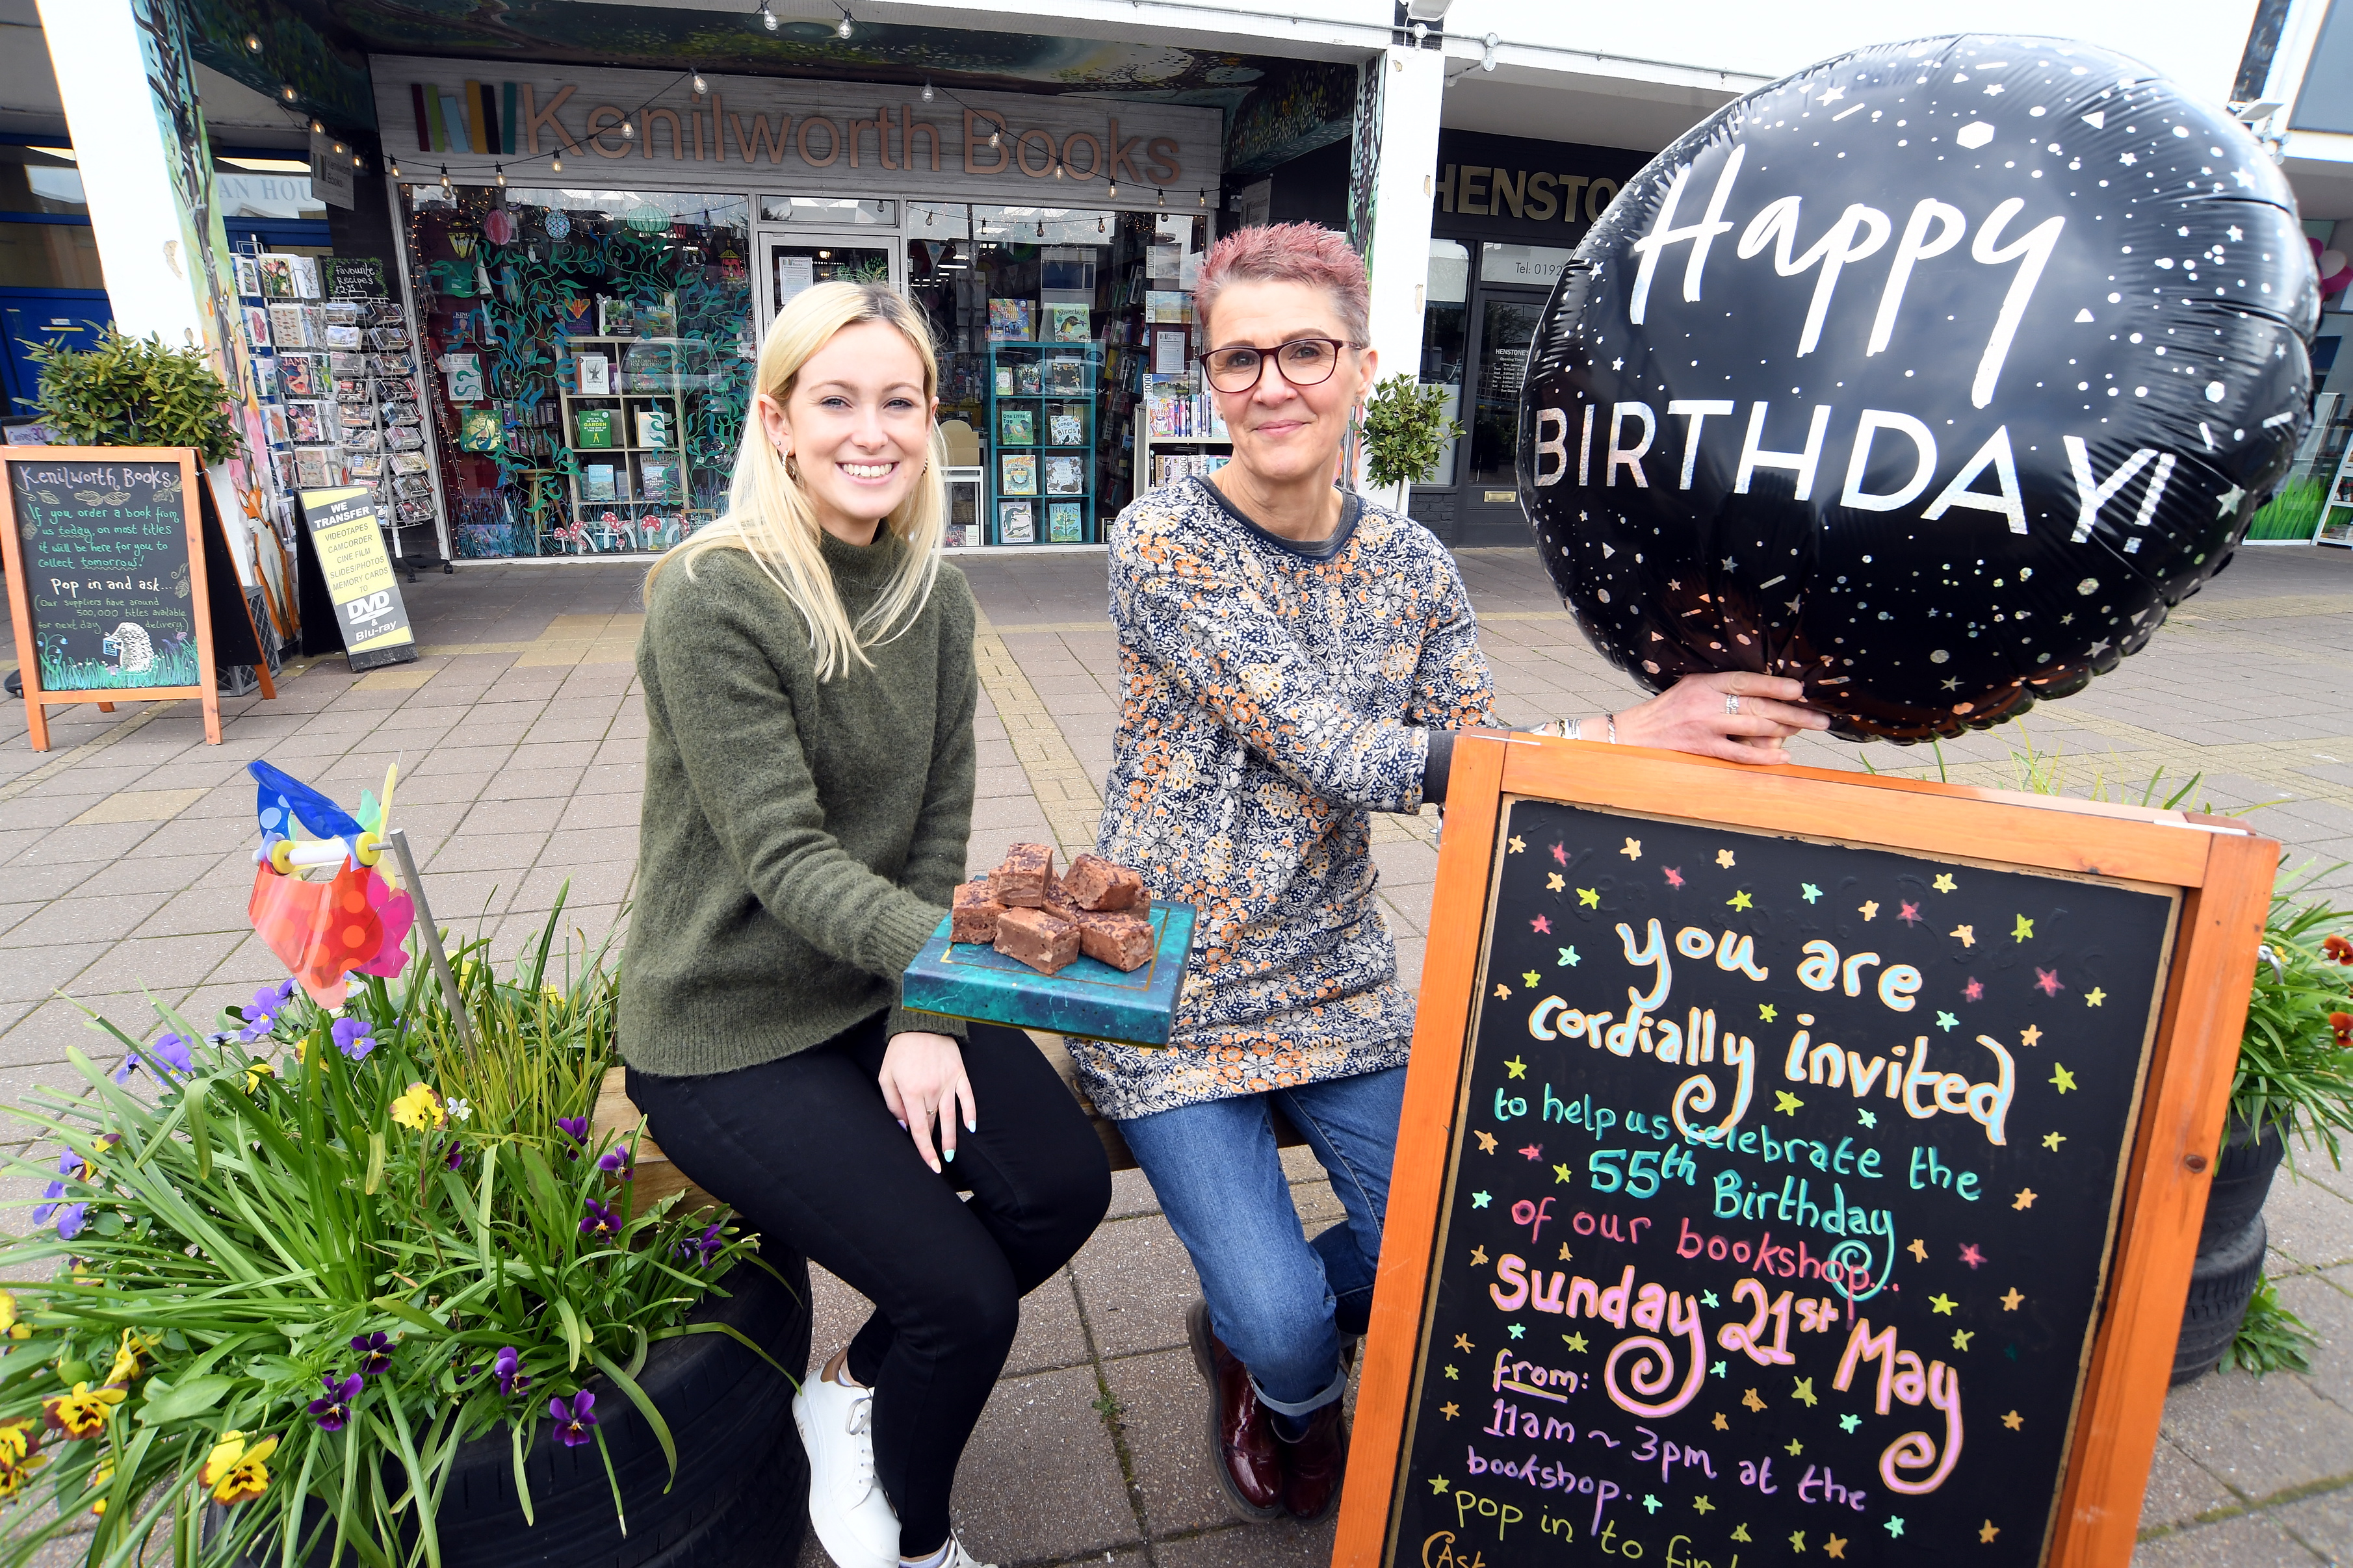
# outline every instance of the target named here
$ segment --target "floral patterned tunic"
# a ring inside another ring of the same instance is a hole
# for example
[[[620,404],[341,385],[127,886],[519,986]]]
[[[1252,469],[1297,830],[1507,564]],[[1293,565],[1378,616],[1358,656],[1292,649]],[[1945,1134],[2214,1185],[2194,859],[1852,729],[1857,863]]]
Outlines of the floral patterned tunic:
[[[1421,524],[1352,498],[1332,539],[1303,547],[1246,521],[1201,479],[1151,489],[1119,514],[1110,535],[1111,613],[1120,637],[1124,705],[1096,850],[1139,870],[1155,898],[1195,904],[1201,915],[1169,1047],[1071,1040],[1071,1054],[1094,1104],[1113,1119],[1382,1069],[1406,1061],[1415,1004],[1396,978],[1396,946],[1376,906],[1369,812],[1418,812],[1430,729],[1493,725],[1492,682],[1466,593],[1451,555]]]

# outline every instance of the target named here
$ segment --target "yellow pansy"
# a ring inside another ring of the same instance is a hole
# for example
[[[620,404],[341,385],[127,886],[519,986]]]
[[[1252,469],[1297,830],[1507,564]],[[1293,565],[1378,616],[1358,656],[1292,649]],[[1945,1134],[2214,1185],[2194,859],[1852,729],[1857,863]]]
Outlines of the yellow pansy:
[[[114,1387],[93,1387],[86,1382],[79,1383],[71,1394],[54,1396],[42,1402],[49,1426],[77,1439],[94,1438],[104,1432],[114,1407],[125,1399],[125,1390]]]
[[[446,1122],[446,1113],[438,1096],[430,1086],[421,1082],[412,1082],[406,1092],[394,1100],[390,1108],[393,1119],[403,1127],[420,1131],[438,1129]]]
[[[13,1295],[5,1291],[0,1291],[0,1331],[11,1331],[17,1326],[18,1311],[16,1302]]]
[[[153,1346],[154,1341],[139,1336],[132,1331],[126,1329],[105,1381],[110,1385],[127,1386],[143,1373],[142,1355]]]
[[[37,1452],[37,1440],[33,1424],[28,1417],[0,1425],[0,1470],[22,1468]]]
[[[244,1089],[248,1095],[255,1093],[263,1079],[276,1077],[276,1070],[268,1061],[249,1060],[246,1068]]]
[[[102,1463],[93,1469],[88,1482],[88,1490],[101,1491],[111,1485],[115,1473],[115,1468],[111,1461]],[[107,1500],[101,1496],[91,1505],[90,1513],[102,1516],[106,1512]]]
[[[214,1447],[200,1471],[200,1483],[211,1488],[215,1500],[228,1506],[261,1497],[269,1486],[269,1476],[264,1461],[275,1452],[280,1439],[271,1436],[248,1445],[241,1432],[230,1431]]]

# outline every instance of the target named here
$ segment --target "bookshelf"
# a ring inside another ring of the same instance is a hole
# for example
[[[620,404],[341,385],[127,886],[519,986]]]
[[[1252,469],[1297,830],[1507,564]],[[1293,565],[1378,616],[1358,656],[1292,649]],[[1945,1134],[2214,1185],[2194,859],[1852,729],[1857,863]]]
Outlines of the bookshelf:
[[[680,542],[691,528],[686,444],[689,392],[679,368],[688,352],[681,339],[584,336],[566,338],[567,356],[559,374],[560,442],[574,460],[566,466],[567,496],[564,522],[552,531],[560,549],[580,553],[617,551],[658,552]],[[596,355],[605,359],[607,393],[583,393],[583,362]],[[635,363],[661,363],[667,351],[668,372],[628,369],[633,349],[652,349]],[[602,444],[590,440],[602,431]]]
[[[1095,542],[1098,539],[1096,510],[1099,474],[1095,445],[1101,409],[1103,345],[1099,341],[1063,342],[1005,340],[988,343],[987,437],[993,458],[987,473],[988,541],[992,544]]]
[[[1149,385],[1137,421],[1139,492],[1171,482],[1189,472],[1205,474],[1231,458],[1231,440],[1210,394],[1187,390],[1187,383],[1165,381]]]

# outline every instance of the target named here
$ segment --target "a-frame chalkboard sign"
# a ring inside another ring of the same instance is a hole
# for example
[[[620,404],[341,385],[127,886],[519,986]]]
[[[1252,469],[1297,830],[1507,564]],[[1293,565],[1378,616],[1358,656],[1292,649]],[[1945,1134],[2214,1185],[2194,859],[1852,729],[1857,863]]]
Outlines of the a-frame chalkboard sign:
[[[1577,1563],[2116,1565],[2130,1557],[2279,847],[2224,820],[1796,768],[1763,770],[1593,743],[1466,734],[1455,747],[1441,858],[1335,1568],[1514,1568]]]
[[[169,447],[0,447],[0,504],[8,515],[0,540],[31,749],[48,750],[46,706],[191,698],[200,700],[208,742],[221,741],[216,678],[220,662],[255,664],[264,697],[275,697],[274,684],[221,530],[192,449]]]

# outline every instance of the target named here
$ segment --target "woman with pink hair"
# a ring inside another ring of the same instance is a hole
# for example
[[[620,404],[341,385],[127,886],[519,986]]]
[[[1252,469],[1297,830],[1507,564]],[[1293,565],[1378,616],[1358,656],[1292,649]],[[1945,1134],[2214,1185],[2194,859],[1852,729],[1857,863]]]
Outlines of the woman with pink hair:
[[[1092,1100],[1118,1121],[1203,1283],[1187,1321],[1197,1363],[1210,1385],[1208,1434],[1220,1484],[1247,1516],[1321,1519],[1336,1502],[1345,1458],[1344,1339],[1362,1333],[1368,1314],[1414,1008],[1376,903],[1369,815],[1442,802],[1454,731],[1500,724],[1472,612],[1451,556],[1424,527],[1334,485],[1342,440],[1375,382],[1366,266],[1341,235],[1292,223],[1241,229],[1211,247],[1195,291],[1203,373],[1233,437],[1234,460],[1216,474],[1151,489],[1121,512],[1110,533],[1110,587],[1125,697],[1097,852],[1141,870],[1155,897],[1195,904],[1202,912],[1169,1049],[1072,1040],[1071,1051]],[[1669,692],[1616,713],[1558,722],[1555,732],[1759,763],[1784,761],[1783,740],[1828,721],[1795,703],[1797,681],[1736,672],[1687,678]],[[1278,1105],[1327,1171],[1347,1217],[1309,1240],[1293,1205],[1269,1118]]]

